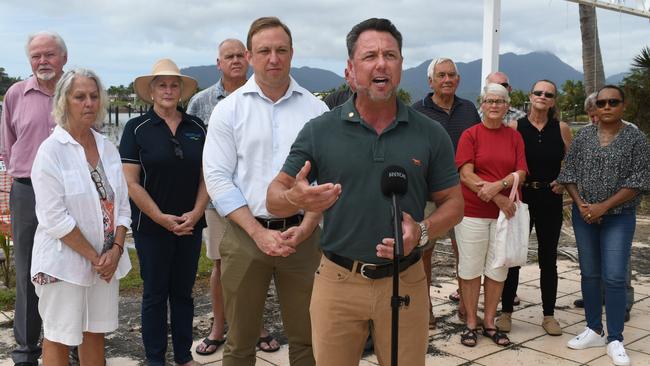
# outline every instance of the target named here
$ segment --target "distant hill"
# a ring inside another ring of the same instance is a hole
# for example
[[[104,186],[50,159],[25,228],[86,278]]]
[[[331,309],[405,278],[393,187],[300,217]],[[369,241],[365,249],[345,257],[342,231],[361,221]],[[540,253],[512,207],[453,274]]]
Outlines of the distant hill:
[[[337,87],[344,83],[344,79],[340,76],[328,70],[308,67],[301,67],[299,68],[291,68],[290,73],[299,84],[311,92],[315,92],[322,91]],[[181,73],[195,78],[198,82],[199,88],[204,89],[217,82],[221,76],[221,72],[213,65],[211,66],[194,66],[181,69]],[[249,68],[248,77],[252,75],[252,69]]]
[[[560,86],[567,80],[583,80],[583,74],[567,64],[550,52],[533,52],[526,54],[519,55],[512,53],[501,54],[499,61],[500,70],[508,74],[513,88],[528,91],[534,82],[541,79],[548,79]],[[345,81],[342,77],[333,72],[323,69],[307,67],[291,68],[291,73],[298,83],[312,92],[323,91],[340,86]],[[481,58],[467,63],[458,62],[457,66],[461,75],[461,80],[457,95],[475,102],[480,92],[481,78]],[[423,98],[430,91],[426,75],[426,70],[431,60],[428,60],[415,67],[404,70],[400,87],[409,92],[413,101]],[[215,83],[221,75],[214,65],[209,66],[197,66],[181,69],[182,73],[193,77],[198,80],[200,88],[205,88]],[[617,84],[624,78],[625,72],[607,77],[607,83]]]

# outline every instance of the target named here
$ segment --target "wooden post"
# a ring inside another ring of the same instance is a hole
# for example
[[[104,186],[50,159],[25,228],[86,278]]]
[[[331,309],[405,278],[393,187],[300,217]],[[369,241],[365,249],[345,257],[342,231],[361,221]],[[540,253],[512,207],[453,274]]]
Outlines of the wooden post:
[[[109,124],[110,125],[112,121],[111,111],[111,107],[109,104],[108,108],[108,112]]]
[[[115,108],[115,125],[118,126],[119,124],[119,106],[116,105]]]

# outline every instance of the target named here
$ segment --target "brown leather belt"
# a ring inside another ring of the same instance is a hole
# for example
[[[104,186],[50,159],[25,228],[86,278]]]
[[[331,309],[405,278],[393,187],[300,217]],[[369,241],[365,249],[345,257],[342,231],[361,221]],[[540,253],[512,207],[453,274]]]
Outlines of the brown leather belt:
[[[338,255],[332,252],[324,251],[323,253],[329,260],[342,267],[350,271],[354,268],[354,265],[357,261],[356,269],[355,271],[365,278],[374,280],[392,276],[393,274],[393,263],[378,264],[366,263],[353,260],[349,258]],[[407,256],[402,258],[399,262],[400,272],[402,272],[415,263],[419,262],[421,256],[421,252],[419,249],[415,249]]]

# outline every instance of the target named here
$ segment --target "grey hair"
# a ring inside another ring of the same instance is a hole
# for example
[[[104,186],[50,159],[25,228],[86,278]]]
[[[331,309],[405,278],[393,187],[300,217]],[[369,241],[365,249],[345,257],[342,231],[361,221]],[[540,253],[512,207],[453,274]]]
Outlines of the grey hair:
[[[596,103],[597,97],[598,92],[594,92],[585,98],[584,105],[584,110],[585,112],[589,112],[591,110],[596,108],[595,101]]]
[[[458,75],[459,75],[457,67],[453,60],[449,58],[436,58],[438,59],[433,59],[427,69],[427,77],[429,78],[433,78],[433,74],[436,66],[442,63],[444,63],[448,62],[452,64],[455,71]]]
[[[488,94],[496,95],[503,98],[507,103],[510,103],[510,97],[507,89],[500,84],[492,83],[488,83],[483,89],[480,95],[480,99],[483,103]]]
[[[29,47],[31,43],[36,37],[41,36],[48,36],[54,40],[57,44],[63,56],[67,56],[67,48],[65,43],[61,36],[57,33],[53,31],[41,31],[30,34],[28,37],[25,46],[25,53],[29,58]]]
[[[94,71],[84,68],[75,68],[64,73],[56,85],[53,100],[53,109],[52,114],[57,124],[68,131],[68,108],[67,97],[71,91],[74,79],[78,76],[89,78],[95,81],[99,92],[99,110],[97,114],[97,118],[93,125],[94,128],[98,130],[102,125],[107,114],[108,98],[107,94],[103,87],[101,81]]]

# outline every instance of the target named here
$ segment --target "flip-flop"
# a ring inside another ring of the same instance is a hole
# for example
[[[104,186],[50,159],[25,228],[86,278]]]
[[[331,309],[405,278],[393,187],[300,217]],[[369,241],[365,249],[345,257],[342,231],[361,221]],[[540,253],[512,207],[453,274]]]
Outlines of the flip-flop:
[[[454,302],[459,302],[460,300],[460,294],[458,288],[455,292],[449,295],[448,296],[449,299]]]
[[[274,339],[271,335],[267,335],[267,336],[259,338],[257,343],[256,345],[260,350],[264,352],[271,353],[278,351],[280,348],[279,344],[277,347],[273,348],[271,345],[271,343]],[[269,348],[265,348],[261,347],[262,342],[267,344]]]
[[[206,337],[200,342],[206,345],[205,350],[206,348],[206,350],[210,348],[210,346],[214,346],[214,349],[211,351],[200,351],[199,348],[199,344],[195,349],[196,353],[200,355],[210,355],[215,353],[219,348],[219,347],[225,343],[225,338],[221,340],[213,340]]]

